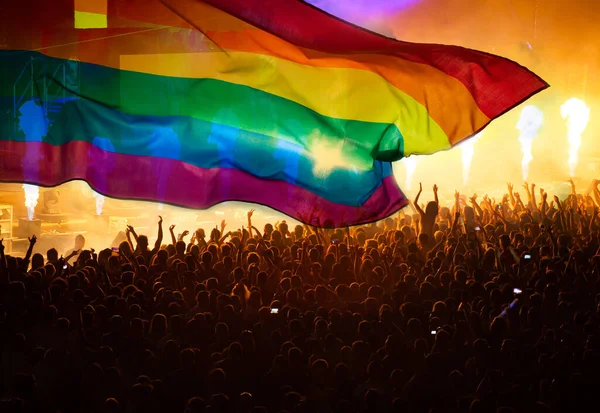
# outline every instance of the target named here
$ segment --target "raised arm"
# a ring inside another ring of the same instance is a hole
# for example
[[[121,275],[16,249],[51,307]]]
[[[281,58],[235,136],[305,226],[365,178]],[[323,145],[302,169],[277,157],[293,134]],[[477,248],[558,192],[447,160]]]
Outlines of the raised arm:
[[[474,210],[478,216],[482,219],[484,218],[484,213],[482,209],[477,202],[477,194],[474,194],[470,199],[470,201]]]
[[[591,190],[593,194],[593,197],[595,201],[596,205],[598,205],[600,208],[600,192],[598,189],[598,185],[600,182],[599,180],[594,179],[591,186]]]
[[[224,231],[227,225],[226,221],[225,219],[221,221],[220,228],[220,234],[224,234]]]
[[[81,250],[77,250],[72,252],[68,256],[64,258],[64,263],[66,264],[75,256],[79,254]]]
[[[178,241],[184,241],[184,239],[188,234],[189,236],[189,232],[188,230],[184,230],[183,233],[179,234],[178,239]]]
[[[575,196],[577,195],[576,188],[576,186],[572,178],[570,178],[569,181],[571,188],[571,194]]]
[[[231,236],[231,231],[228,232],[221,237],[218,241],[218,245],[221,245],[225,240],[226,239]]]
[[[419,205],[419,199],[422,193],[422,185],[423,184],[419,183],[419,190],[413,203],[414,205],[414,207],[421,217],[425,216],[424,212]]]
[[[515,199],[514,190],[514,186],[510,183],[508,183],[507,186],[511,204],[513,209],[515,209],[517,204]]]
[[[536,186],[533,182],[531,185],[531,198],[532,206],[535,211],[539,211],[538,205],[536,200],[535,189]]]
[[[460,194],[459,192],[455,190],[455,200],[454,211],[455,213],[459,213],[461,212],[460,203]]]
[[[125,230],[127,240],[129,243],[129,244],[133,246],[134,245],[131,239],[131,235],[133,235],[135,242],[136,240],[135,247],[137,250],[137,246],[138,236],[135,231],[134,227],[130,225],[127,225],[126,232]]]
[[[157,251],[159,250],[162,244],[163,238],[163,227],[162,229],[163,220],[162,216],[159,216],[158,227],[158,232],[157,239],[155,243],[155,247],[154,250]]]
[[[24,258],[24,265],[26,265],[27,266],[31,258],[33,248],[37,241],[37,239],[36,235],[32,235],[32,237],[28,238],[29,240],[29,245],[28,249]]]
[[[435,203],[439,206],[438,190],[438,186],[434,184],[433,188],[434,198]]]
[[[125,231],[126,237],[127,240],[129,244],[133,245],[133,243],[131,237],[131,232],[128,227]],[[136,249],[137,247],[137,242],[136,244]]]
[[[513,194],[516,200],[516,205],[520,207],[523,210],[527,212],[528,212],[528,210],[523,203],[519,193],[517,192]]]
[[[445,232],[441,239],[428,253],[428,257],[434,257],[438,250],[442,249],[447,239],[447,235]]]
[[[571,194],[573,198],[572,202],[571,203],[571,207],[572,211],[576,211],[578,207],[577,194],[576,187],[574,182],[572,178],[568,180],[571,186]]]
[[[541,187],[540,190],[540,194],[542,199],[541,208],[541,215],[543,219],[546,215],[548,205],[547,204],[547,199],[548,195]]]
[[[529,205],[530,204],[533,211],[537,210],[537,206],[532,199],[532,195],[531,191],[527,182],[525,182],[523,186],[526,192],[528,200]]]
[[[127,228],[131,234],[134,238],[137,244],[138,236],[138,235],[135,230],[133,226],[131,225],[127,225]],[[133,245],[131,242],[129,243]]]
[[[169,228],[169,230],[171,237],[171,241],[173,246],[176,246],[177,240],[175,235],[174,232],[175,225],[171,225]]]
[[[252,232],[253,228],[252,221],[251,219],[255,210],[253,209],[247,213],[247,220],[249,236],[251,238],[253,238]]]
[[[565,211],[562,204],[559,199],[555,194],[554,199],[558,209],[558,224],[559,224],[562,231],[567,231],[565,219]]]
[[[460,218],[460,212],[455,212],[455,216],[451,229],[451,234],[455,235],[454,234],[458,227],[458,223]]]
[[[266,245],[262,234],[261,233],[257,228],[253,226],[252,229],[256,232],[258,239],[259,245],[266,249]]]

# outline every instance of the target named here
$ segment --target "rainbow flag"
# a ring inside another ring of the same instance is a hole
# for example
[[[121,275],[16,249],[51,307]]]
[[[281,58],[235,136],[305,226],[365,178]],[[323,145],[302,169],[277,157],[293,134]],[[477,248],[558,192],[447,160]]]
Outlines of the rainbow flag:
[[[110,0],[100,7],[78,0],[81,10],[74,10],[73,0],[57,0],[49,6],[38,0],[23,0],[29,5],[3,18],[6,27],[0,46],[0,181],[52,186],[74,179],[84,179],[99,193],[118,198],[149,200],[195,208],[206,208],[229,199],[267,205],[308,223],[328,227],[353,225],[385,218],[407,204],[394,179],[391,162],[412,154],[429,154],[448,149],[481,130],[493,120],[548,86],[541,78],[515,63],[497,56],[453,46],[406,43],[387,38],[344,22],[300,0]],[[36,6],[45,21],[30,21],[30,9]],[[87,23],[75,23],[75,12],[84,17]]]

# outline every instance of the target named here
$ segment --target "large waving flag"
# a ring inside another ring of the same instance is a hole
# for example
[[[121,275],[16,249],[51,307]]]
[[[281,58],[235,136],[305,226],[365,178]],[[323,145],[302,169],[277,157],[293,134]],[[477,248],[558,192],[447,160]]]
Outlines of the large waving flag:
[[[299,0],[109,0],[106,8],[95,7],[108,17],[91,19],[94,29],[75,29],[73,2],[52,1],[52,18],[28,22],[29,10],[6,17],[5,41],[0,42],[1,92],[0,99],[0,180],[50,186],[74,179],[85,179],[96,191],[112,197],[151,200],[202,209],[229,199],[265,204],[313,225],[346,226],[384,218],[407,203],[394,179],[390,162],[411,154],[427,154],[445,150],[474,135],[494,119],[548,86],[542,79],[510,60],[460,47],[399,42],[348,24]]]

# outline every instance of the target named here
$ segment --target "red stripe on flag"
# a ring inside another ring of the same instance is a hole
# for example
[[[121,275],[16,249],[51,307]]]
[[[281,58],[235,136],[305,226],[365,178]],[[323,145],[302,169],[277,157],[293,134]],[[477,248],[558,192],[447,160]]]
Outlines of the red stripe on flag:
[[[468,89],[480,108],[490,119],[494,119],[548,86],[546,82],[529,70],[510,60],[482,52],[455,46],[401,42],[353,25],[299,0],[162,0],[165,5],[172,4],[181,10],[185,3],[204,2],[244,21],[301,47],[318,50],[323,52],[344,54],[369,53],[393,56],[410,61],[429,65],[457,79]]]

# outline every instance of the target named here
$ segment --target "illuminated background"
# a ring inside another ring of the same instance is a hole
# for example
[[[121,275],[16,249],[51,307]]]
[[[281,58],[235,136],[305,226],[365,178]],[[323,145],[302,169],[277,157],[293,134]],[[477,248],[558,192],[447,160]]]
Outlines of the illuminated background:
[[[508,57],[528,67],[549,82],[552,87],[530,100],[524,105],[535,105],[543,114],[543,122],[531,145],[531,160],[528,179],[551,191],[569,177],[569,147],[567,123],[561,115],[561,106],[571,98],[581,99],[590,109],[589,123],[583,133],[578,162],[574,178],[582,186],[594,178],[600,178],[600,147],[597,143],[600,84],[600,56],[598,43],[600,28],[590,16],[600,16],[600,2],[593,0],[357,0],[350,1],[311,0],[314,5],[347,20],[383,34],[407,41],[454,44],[486,51]],[[435,183],[439,185],[442,198],[450,199],[455,189],[470,194],[474,193],[496,195],[505,190],[507,182],[522,183],[520,130],[516,129],[523,109],[519,107],[493,123],[470,148],[456,148],[451,151],[398,163],[394,167],[400,185],[408,195],[414,196],[419,181],[428,189]],[[76,27],[105,27],[107,0],[76,0]],[[229,203],[198,213],[198,222],[212,225],[224,217],[241,224],[241,213],[249,207],[239,203]],[[91,192],[84,189],[84,184],[68,184],[62,194],[63,199],[77,198],[77,207],[93,211],[94,199]],[[23,191],[19,185],[0,185],[0,203],[10,201],[23,206]],[[282,217],[266,208],[259,208],[257,219],[260,225],[265,220],[276,220]],[[132,204],[107,199],[104,205],[107,213],[116,212]],[[472,163],[468,183],[464,183],[462,159],[472,151]],[[181,216],[181,224],[192,216],[190,212],[165,207],[173,218]],[[409,189],[406,183],[406,167],[411,165],[416,169]],[[135,203],[150,212],[159,210],[158,205]],[[18,215],[25,215],[25,210],[19,210]],[[70,202],[69,207],[75,209],[75,204]]]
[[[401,40],[420,42],[454,44],[498,54],[517,61],[542,76],[552,87],[524,104],[537,106],[544,113],[544,122],[532,145],[533,159],[530,166],[529,180],[547,186],[569,178],[568,153],[569,148],[567,124],[561,115],[561,106],[570,98],[582,99],[591,110],[589,123],[583,134],[575,176],[580,182],[600,177],[600,146],[597,142],[600,87],[600,57],[599,48],[600,28],[590,16],[600,16],[600,2],[589,0],[564,1],[560,0],[429,0],[413,1],[405,0],[355,1],[351,7],[341,6],[344,2],[329,0],[311,0],[313,4],[353,22]],[[429,187],[436,182],[448,196],[455,189],[481,193],[504,189],[508,181],[521,182],[521,149],[517,127],[522,108],[517,108],[492,124],[475,145],[470,178],[466,189],[463,185],[460,148],[444,153],[417,159],[413,182],[421,181]],[[400,184],[406,191],[405,168],[402,164],[395,167]]]

